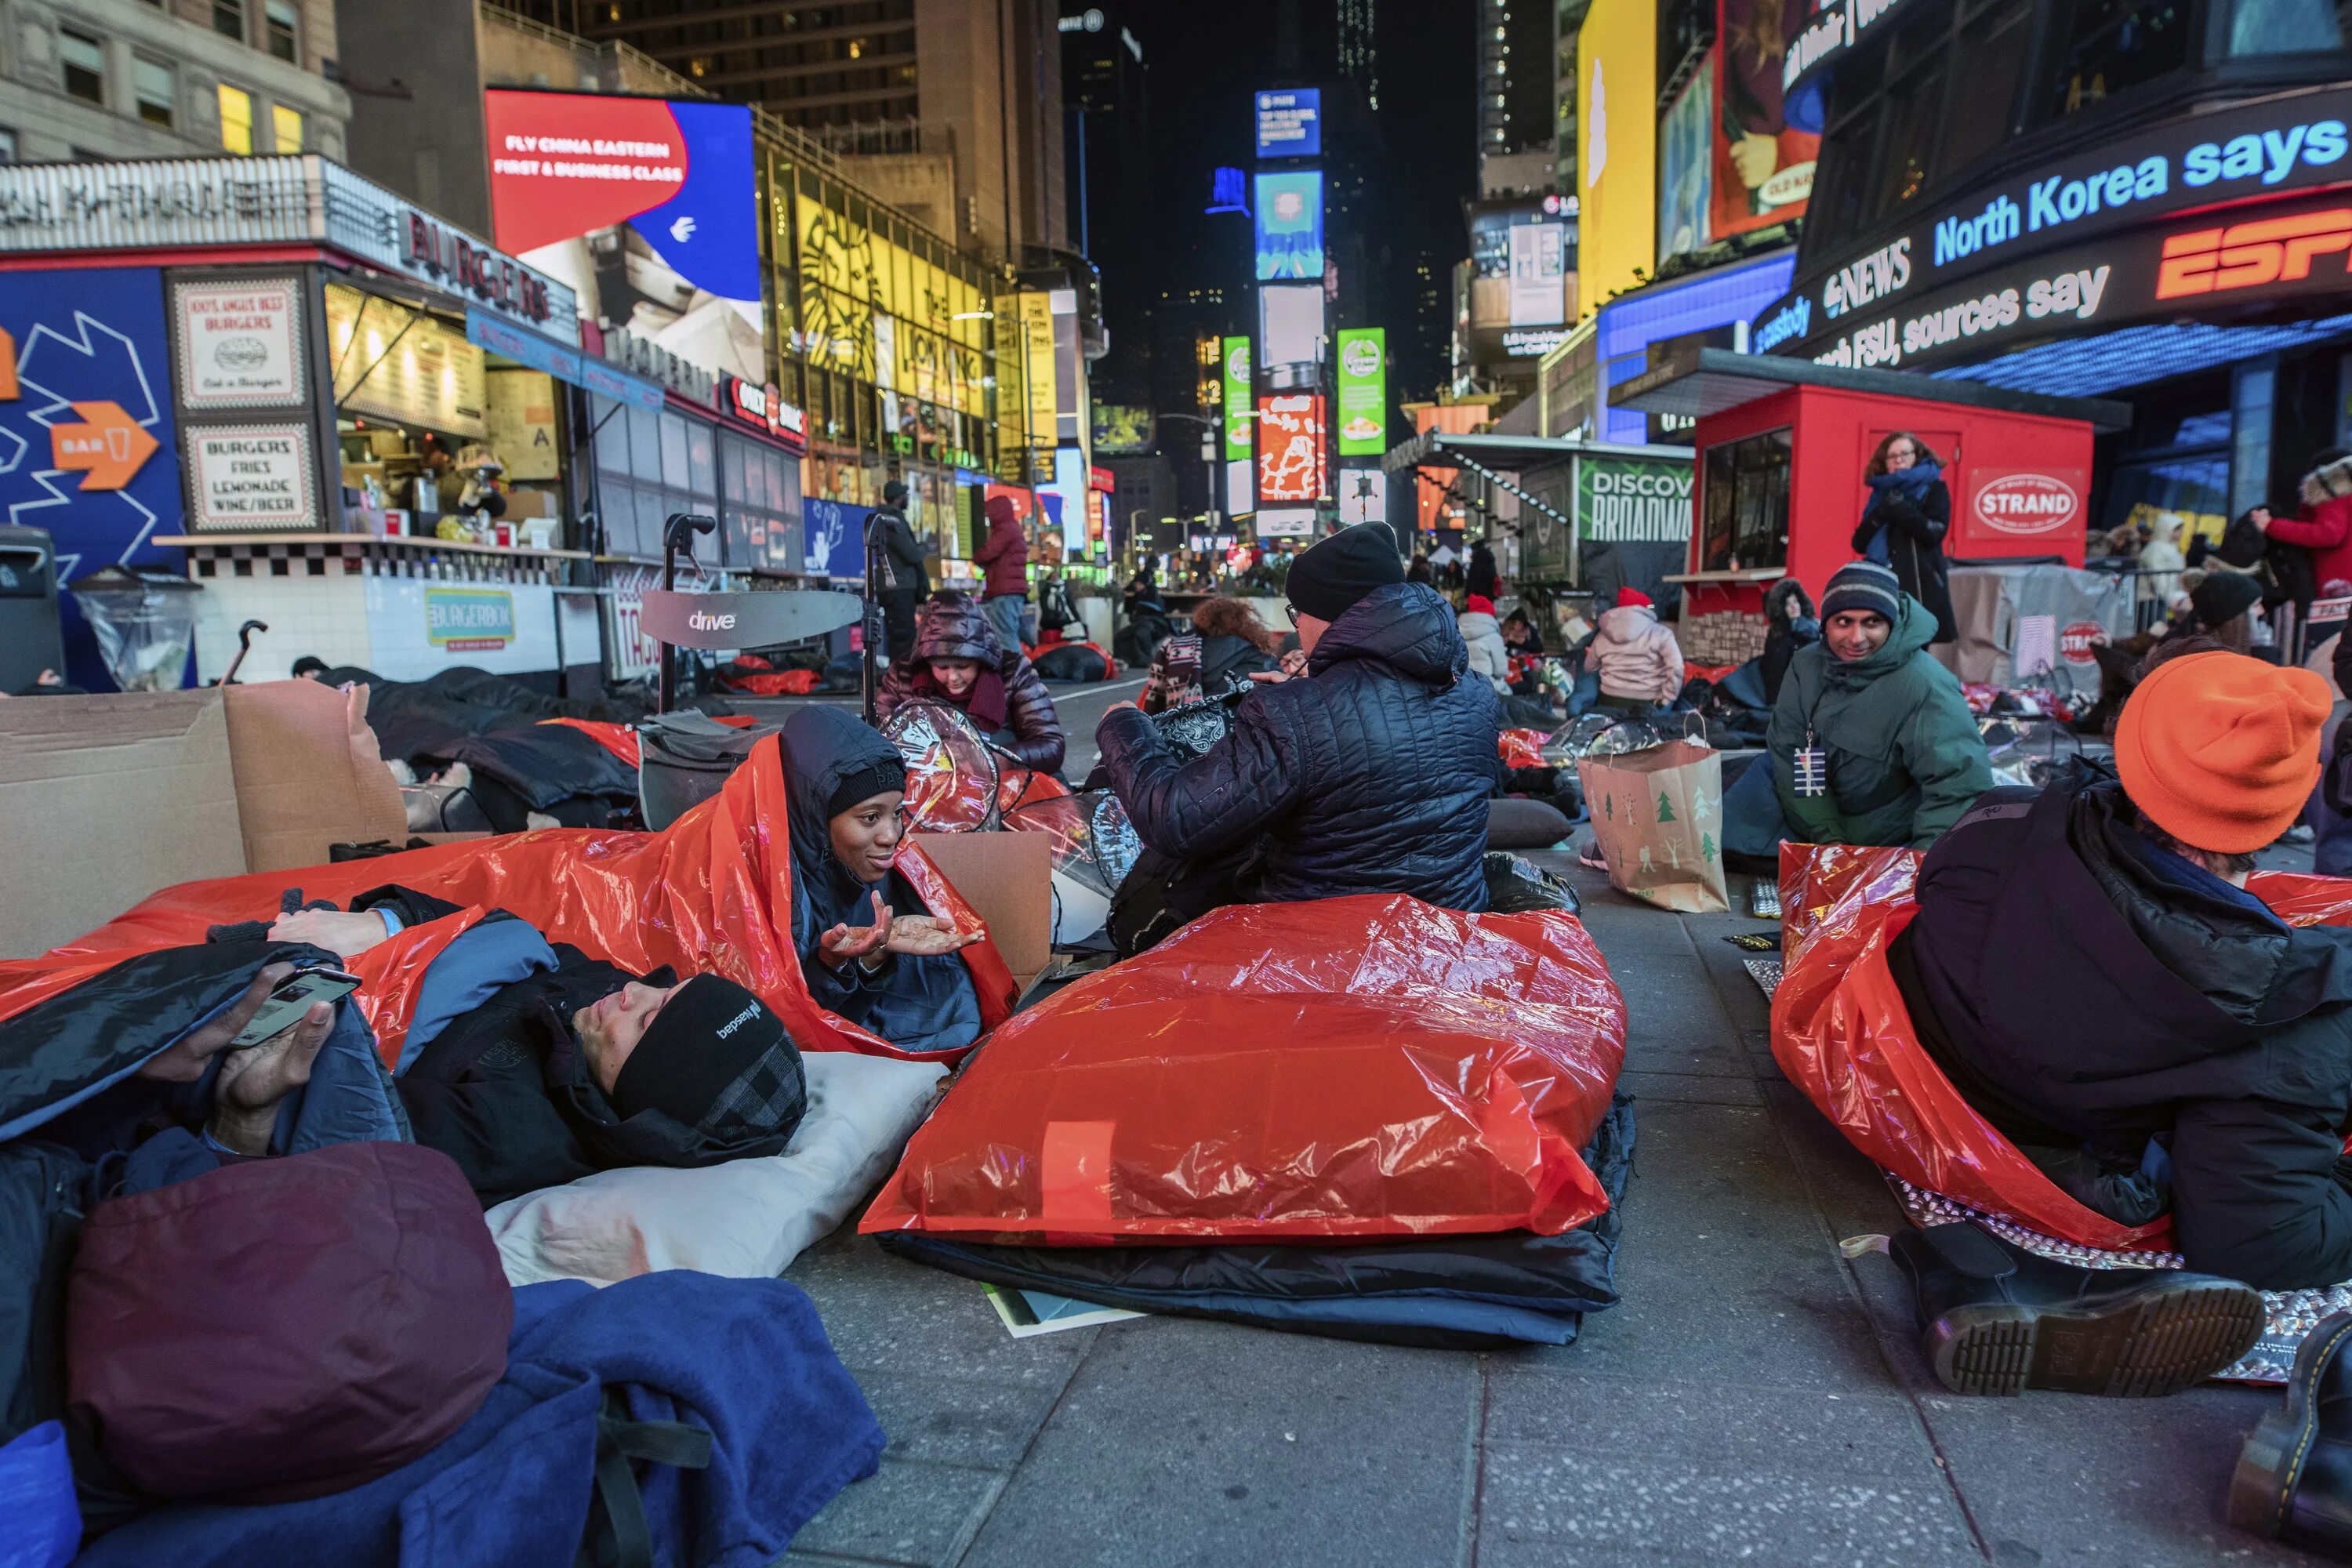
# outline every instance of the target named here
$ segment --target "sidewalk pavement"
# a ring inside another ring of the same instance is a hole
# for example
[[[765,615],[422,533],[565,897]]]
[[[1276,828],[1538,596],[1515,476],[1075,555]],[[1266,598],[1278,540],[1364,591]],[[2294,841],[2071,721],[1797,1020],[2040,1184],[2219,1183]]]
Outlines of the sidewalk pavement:
[[[845,1230],[806,1254],[788,1274],[809,1291],[891,1438],[880,1475],[848,1490],[803,1531],[785,1563],[1036,1568],[1334,1564],[1334,1568],[1577,1568],[1627,1563],[2156,1565],[2315,1561],[2227,1526],[2223,1499],[2240,1444],[2275,1394],[2212,1384],[2164,1400],[1959,1398],[1935,1383],[1917,1350],[1908,1294],[1884,1256],[1841,1259],[1839,1238],[1905,1224],[1882,1182],[1785,1079],[1769,1057],[1767,1005],[1724,935],[1764,926],[1743,916],[1679,916],[1635,904],[1560,855],[1540,857],[1572,879],[1630,1006],[1631,1037],[1622,1087],[1635,1097],[1639,1153],[1626,1195],[1619,1307],[1588,1319],[1575,1346],[1489,1354],[1392,1349],[1178,1319],[1146,1319],[1014,1342],[973,1284],[887,1256]]]

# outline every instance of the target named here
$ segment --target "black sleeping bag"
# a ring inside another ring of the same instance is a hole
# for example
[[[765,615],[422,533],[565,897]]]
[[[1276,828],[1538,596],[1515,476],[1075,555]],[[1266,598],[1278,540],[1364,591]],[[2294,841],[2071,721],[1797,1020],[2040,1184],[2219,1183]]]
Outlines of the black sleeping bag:
[[[877,1237],[887,1251],[972,1279],[1150,1313],[1202,1317],[1336,1338],[1431,1348],[1488,1350],[1573,1342],[1584,1315],[1617,1302],[1612,1264],[1622,1232],[1621,1203],[1636,1141],[1630,1098],[1620,1094],[1583,1153],[1612,1202],[1608,1212],[1560,1236],[1542,1237],[1525,1231],[1349,1244],[1141,1246],[1048,1248],[971,1243],[911,1232],[883,1232]]]
[[[552,817],[563,826],[603,828],[631,824],[638,796],[638,771],[572,726],[530,722],[519,727],[457,738],[438,754],[443,761],[465,763],[473,773],[473,793],[496,832],[523,831],[530,812]]]
[[[1041,678],[1048,680],[1093,683],[1108,679],[1113,672],[1110,658],[1097,646],[1089,642],[1065,642],[1034,650],[1030,662]]]
[[[645,715],[641,704],[609,697],[560,699],[540,691],[522,682],[472,667],[454,667],[415,682],[389,681],[362,668],[342,667],[326,669],[319,678],[329,686],[360,682],[370,687],[368,721],[378,737],[380,755],[417,764],[451,760],[455,744],[463,738],[537,724],[541,720],[561,717],[629,723]]]

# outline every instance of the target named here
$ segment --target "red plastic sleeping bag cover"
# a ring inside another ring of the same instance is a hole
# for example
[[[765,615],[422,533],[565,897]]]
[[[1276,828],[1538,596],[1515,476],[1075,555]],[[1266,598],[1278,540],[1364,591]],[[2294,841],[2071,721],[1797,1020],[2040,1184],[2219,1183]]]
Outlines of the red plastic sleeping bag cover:
[[[0,963],[0,1019],[72,985],[133,952],[202,942],[208,925],[275,917],[285,888],[340,904],[373,888],[396,883],[462,906],[505,910],[530,921],[551,939],[641,974],[667,964],[682,975],[711,971],[744,984],[779,1013],[802,1047],[952,1061],[963,1052],[907,1053],[819,1008],[807,991],[790,933],[791,871],[785,785],[777,738],[768,735],[715,795],[659,833],[550,828],[314,868],[187,883],[159,892],[107,925],[38,959]],[[992,942],[964,948],[985,1027],[1004,1020],[1017,994],[1011,973]],[[981,922],[916,846],[908,842],[899,851],[899,867],[935,913],[969,931]]]
[[[1568,914],[1462,915],[1400,896],[1366,895],[1316,902],[1227,908],[1200,920],[1153,950],[1071,985],[999,1028],[967,1066],[863,1221],[862,1231],[912,1230],[989,1241],[1074,1246],[1121,1242],[1388,1237],[1526,1229],[1556,1235],[1605,1212],[1608,1199],[1579,1155],[1611,1101],[1626,1040],[1623,999],[1580,921]]]
[[[1503,764],[1514,768],[1532,768],[1543,765],[1542,749],[1551,737],[1543,731],[1528,728],[1503,729],[1498,737],[1498,755]]]
[[[2131,1228],[2103,1217],[2068,1196],[1975,1110],[1919,1045],[1885,953],[1916,910],[1912,889],[1920,855],[1910,849],[1782,845],[1780,865],[1785,967],[1771,1008],[1773,1055],[1784,1072],[1856,1148],[1896,1177],[1982,1210],[2005,1215],[2061,1240],[2098,1248],[2166,1250],[2171,1247],[2169,1220]],[[2289,873],[2257,873],[2248,886],[2291,922],[2352,924],[2352,879]]]

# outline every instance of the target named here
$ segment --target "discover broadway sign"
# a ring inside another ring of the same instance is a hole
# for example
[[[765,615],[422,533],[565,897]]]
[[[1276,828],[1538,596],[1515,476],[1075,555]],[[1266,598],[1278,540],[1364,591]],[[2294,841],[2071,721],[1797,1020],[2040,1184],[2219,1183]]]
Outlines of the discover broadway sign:
[[[2143,127],[2102,146],[1986,183],[1920,215],[1908,227],[1832,258],[1825,268],[1808,256],[1799,285],[1752,319],[1749,342],[1755,351],[1808,357],[1829,363],[1894,364],[1893,358],[1837,359],[1836,344],[1864,342],[1859,328],[1887,319],[1890,307],[1913,318],[1925,316],[1927,295],[1947,306],[1967,295],[1955,286],[1992,274],[2031,281],[2036,268],[2024,258],[2041,255],[2040,276],[2053,279],[2063,271],[2052,251],[2115,261],[2134,247],[2090,241],[2132,239],[2183,212],[2276,197],[2352,181],[2352,86],[2330,86]],[[1972,290],[1979,297],[1992,288],[1989,280]]]

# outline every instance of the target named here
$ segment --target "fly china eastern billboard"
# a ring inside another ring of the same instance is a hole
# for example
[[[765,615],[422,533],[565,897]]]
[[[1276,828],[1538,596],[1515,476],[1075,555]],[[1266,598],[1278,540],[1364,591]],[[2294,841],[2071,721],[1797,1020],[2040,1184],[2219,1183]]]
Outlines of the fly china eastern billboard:
[[[625,330],[714,374],[732,374],[758,384],[766,380],[751,122],[746,107],[646,98],[493,89],[485,92],[495,238],[499,247],[574,287],[583,316],[607,331]]]

